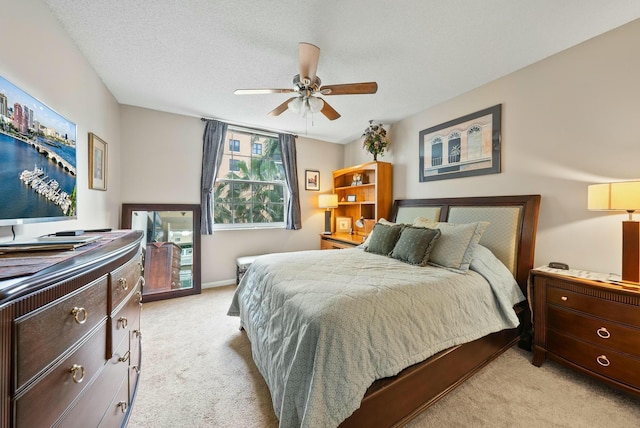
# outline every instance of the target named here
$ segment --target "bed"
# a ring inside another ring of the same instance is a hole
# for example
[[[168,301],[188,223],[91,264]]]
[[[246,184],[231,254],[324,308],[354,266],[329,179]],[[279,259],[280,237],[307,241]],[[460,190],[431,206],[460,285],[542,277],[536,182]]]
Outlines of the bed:
[[[532,268],[540,195],[398,200],[393,204],[391,224],[375,227],[369,247],[334,251],[310,251],[260,256],[247,271],[234,296],[228,315],[237,316],[251,343],[253,357],[271,392],[274,409],[282,427],[324,427],[399,426],[403,425],[516,343],[530,321],[525,297],[528,272]],[[440,266],[423,266],[399,251],[376,253],[383,234],[398,234],[395,242],[427,234],[424,227],[438,231],[429,244],[430,261]],[[453,265],[443,258],[444,248],[464,235],[467,247]]]

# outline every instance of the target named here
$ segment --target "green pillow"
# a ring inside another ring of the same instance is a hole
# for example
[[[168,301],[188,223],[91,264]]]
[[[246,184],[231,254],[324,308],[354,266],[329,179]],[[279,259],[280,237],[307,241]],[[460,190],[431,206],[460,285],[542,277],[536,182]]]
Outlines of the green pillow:
[[[377,254],[388,256],[394,248],[397,241],[404,226],[403,224],[393,225],[387,225],[380,223],[376,223],[370,235],[370,239],[368,245],[365,249],[365,251]]]
[[[391,257],[413,265],[425,266],[429,260],[430,254],[435,242],[441,234],[440,230],[421,227],[405,226],[402,230],[401,234],[391,254]]]

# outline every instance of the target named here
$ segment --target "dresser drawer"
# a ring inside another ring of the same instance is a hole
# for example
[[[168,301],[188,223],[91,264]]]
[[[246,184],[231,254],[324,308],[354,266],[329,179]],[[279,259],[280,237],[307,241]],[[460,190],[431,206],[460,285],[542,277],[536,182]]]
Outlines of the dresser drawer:
[[[547,350],[585,368],[586,369],[630,386],[637,388],[640,386],[640,359],[634,358],[609,349],[596,346],[553,331],[549,330],[547,334]]]
[[[138,286],[140,282],[142,265],[140,256],[137,256],[121,267],[110,273],[110,296],[109,313],[113,312],[118,305],[130,294],[132,290]]]
[[[130,333],[134,330],[139,329],[140,317],[140,310],[141,292],[138,288],[133,290],[126,300],[124,305],[115,312],[110,319],[113,348],[118,348],[123,341],[129,341]]]
[[[106,275],[72,293],[20,318],[15,321],[15,390],[19,391],[25,384],[49,365],[53,364],[64,352],[91,330],[106,319],[107,285]]]
[[[84,391],[81,398],[64,418],[58,426],[66,428],[80,428],[97,427],[102,419],[110,404],[120,387],[121,383],[127,375],[128,363],[126,359],[129,344],[123,343],[121,348],[117,349],[112,359],[104,362],[107,362],[99,377],[88,389]]]
[[[15,400],[14,405],[15,426],[29,428],[51,426],[58,416],[62,414],[83,390],[101,371],[104,367],[104,361],[106,338],[106,320],[76,349],[62,361],[48,372],[36,383]],[[71,370],[75,365],[77,368],[74,375]]]
[[[640,329],[632,328],[603,319],[592,317],[573,311],[562,309],[549,304],[547,311],[547,324],[548,328],[554,329],[590,342],[599,347],[605,347],[635,356],[640,357]]]
[[[124,417],[129,405],[128,396],[128,389],[127,380],[126,376],[121,382],[117,392],[108,406],[107,410],[102,420],[98,426],[100,428],[121,428]]]
[[[640,328],[640,308],[634,306],[590,296],[550,286],[547,289],[547,302],[559,306],[573,309],[602,318]]]

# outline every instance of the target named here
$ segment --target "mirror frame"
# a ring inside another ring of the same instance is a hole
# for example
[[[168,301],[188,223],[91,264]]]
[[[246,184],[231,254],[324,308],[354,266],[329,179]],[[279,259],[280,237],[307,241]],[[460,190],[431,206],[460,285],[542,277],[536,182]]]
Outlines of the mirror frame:
[[[201,238],[200,227],[201,223],[200,208],[200,204],[176,204],[154,203],[123,203],[121,217],[121,229],[131,229],[132,215],[134,211],[187,211],[192,213],[193,223],[193,238],[192,242],[193,254],[192,274],[193,278],[193,287],[186,289],[182,289],[172,290],[145,295],[143,290],[144,301],[148,302],[152,301],[197,294],[201,294]]]

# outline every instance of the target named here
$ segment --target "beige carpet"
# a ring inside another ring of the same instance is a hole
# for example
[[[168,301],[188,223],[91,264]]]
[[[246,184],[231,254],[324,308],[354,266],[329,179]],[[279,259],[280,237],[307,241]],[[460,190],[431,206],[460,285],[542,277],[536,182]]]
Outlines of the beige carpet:
[[[142,316],[143,348],[142,374],[138,393],[128,428],[221,427],[278,427],[266,384],[253,363],[248,339],[238,328],[238,318],[225,316],[235,287],[222,287],[203,291],[201,295],[144,304]],[[443,427],[588,427],[640,427],[640,399],[613,389],[587,377],[569,370],[553,362],[547,362],[540,369],[530,364],[531,353],[512,348],[452,393],[424,412],[407,426],[412,428]]]

